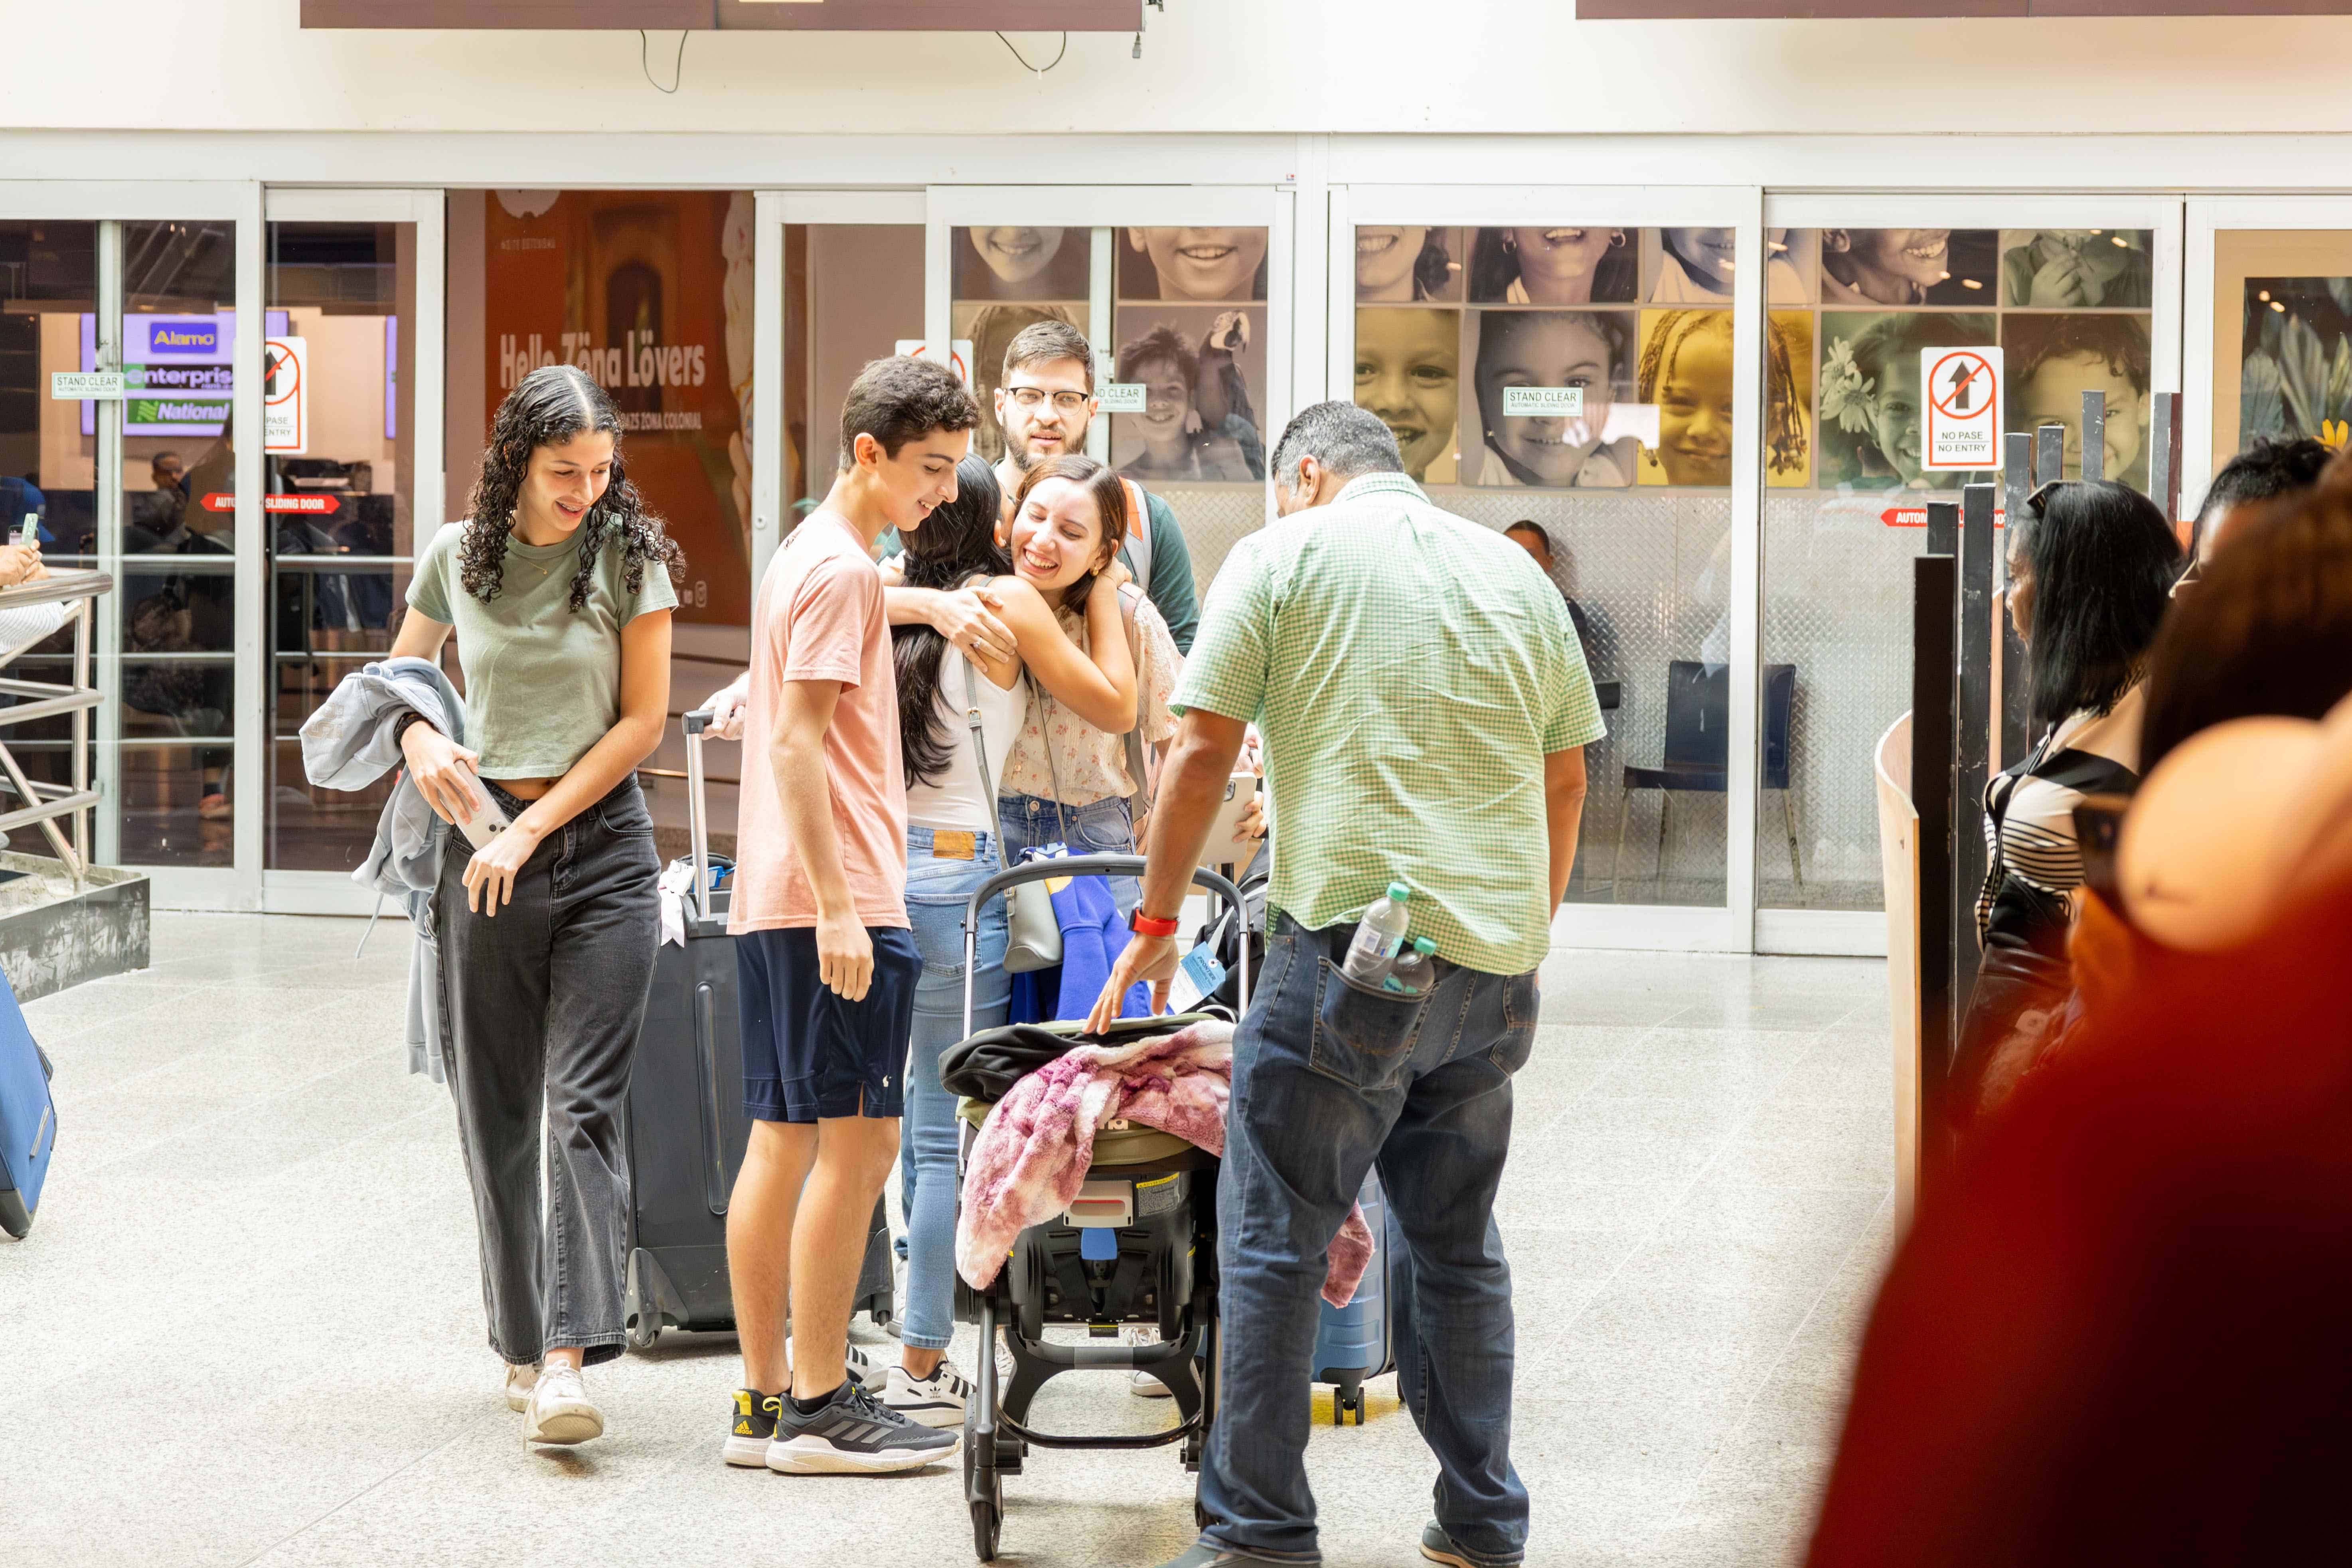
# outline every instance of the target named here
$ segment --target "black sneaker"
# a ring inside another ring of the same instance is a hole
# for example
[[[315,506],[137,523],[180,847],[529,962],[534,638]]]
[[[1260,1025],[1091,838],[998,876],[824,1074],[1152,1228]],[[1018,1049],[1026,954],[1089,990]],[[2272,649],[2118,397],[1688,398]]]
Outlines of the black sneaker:
[[[1522,1562],[1521,1558],[1501,1559],[1474,1558],[1454,1543],[1439,1522],[1433,1521],[1425,1526],[1421,1544],[1421,1556],[1428,1562],[1445,1565],[1449,1568],[1508,1568]]]
[[[724,1461],[730,1466],[755,1468],[765,1466],[767,1449],[775,1429],[781,1396],[747,1388],[736,1390],[729,1434],[724,1449]]]
[[[885,1407],[859,1383],[851,1378],[838,1387],[825,1405],[814,1414],[802,1415],[790,1398],[779,1401],[772,1438],[763,1457],[767,1467],[781,1473],[887,1473],[917,1468],[954,1458],[961,1445],[961,1432],[929,1427]]]

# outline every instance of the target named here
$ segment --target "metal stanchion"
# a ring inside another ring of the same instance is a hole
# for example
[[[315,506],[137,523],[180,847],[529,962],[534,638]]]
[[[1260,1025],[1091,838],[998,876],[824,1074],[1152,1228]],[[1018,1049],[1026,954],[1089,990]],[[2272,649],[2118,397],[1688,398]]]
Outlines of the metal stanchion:
[[[1999,547],[1994,528],[1995,486],[1982,483],[1964,486],[1958,525],[1957,674],[1952,803],[1955,999],[1964,1003],[1972,986],[1981,955],[1973,914],[1975,899],[1987,872],[1983,801],[1988,777],[1994,703],[1992,646],[1995,610],[1993,558]]]
[[[2081,470],[2084,480],[2096,482],[2105,479],[2104,433],[2105,419],[2105,395],[2103,391],[2093,389],[2081,393],[2082,457]]]
[[[1911,794],[1917,818],[1918,902],[1918,1187],[1923,1194],[1939,1186],[1945,1152],[1943,1100],[1956,1040],[1953,910],[1953,755],[1958,561],[1950,552],[1932,550],[1940,511],[1943,537],[1951,539],[1958,530],[1957,507],[1936,501],[1929,506],[1931,551],[1914,561],[1914,653],[1912,684]]]
[[[1998,637],[2000,652],[2000,707],[1999,765],[2004,767],[2024,754],[2030,744],[2028,719],[2028,652],[2005,610],[1998,617]],[[2015,431],[2005,436],[2003,475],[2006,534],[2011,542],[2018,538],[2026,515],[2026,499],[2033,490],[2033,437]],[[2006,546],[1996,569],[2004,592],[2008,584]]]
[[[2183,521],[2180,505],[2181,425],[2181,398],[2179,393],[2160,392],[2155,395],[2150,437],[2149,495],[2163,511],[2167,521],[2178,526]]]

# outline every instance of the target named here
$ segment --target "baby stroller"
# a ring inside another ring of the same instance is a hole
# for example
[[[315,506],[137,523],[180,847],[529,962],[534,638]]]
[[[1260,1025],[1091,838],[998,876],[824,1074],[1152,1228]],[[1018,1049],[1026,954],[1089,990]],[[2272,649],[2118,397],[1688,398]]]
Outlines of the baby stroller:
[[[961,1458],[976,1554],[982,1563],[995,1560],[1003,1516],[1002,1477],[1021,1472],[1030,1447],[1137,1449],[1179,1444],[1185,1469],[1195,1473],[1214,1411],[1217,1352],[1215,1157],[1187,1142],[1155,1129],[1114,1123],[1097,1132],[1084,1184],[1068,1212],[1021,1232],[1005,1265],[984,1292],[957,1283],[958,1316],[981,1329],[974,1393],[967,1405]],[[1026,1424],[1031,1403],[1045,1382],[1067,1371],[1143,1370],[1168,1386],[1180,1418],[1174,1428],[1152,1434],[1073,1436],[1036,1432]],[[964,918],[966,1038],[971,1037],[971,994],[979,912],[987,901],[1023,883],[1068,876],[1142,874],[1146,862],[1133,856],[1093,855],[1033,862],[992,878],[971,897]],[[1169,1032],[1202,1018],[1202,1014],[1121,1020],[1101,1037],[1113,1041]],[[991,1103],[966,1100],[961,1105],[960,1182]],[[1192,879],[1234,908],[1242,897],[1231,882],[1203,868]],[[1156,1324],[1161,1342],[1130,1346],[1118,1342],[1122,1324]],[[1090,1343],[1051,1343],[1044,1337],[1048,1324],[1085,1324]],[[996,1353],[1000,1326],[1013,1368],[1001,1387]],[[1080,1024],[1052,1025],[1076,1043]],[[1244,953],[1237,990],[1245,1001],[1248,984]]]

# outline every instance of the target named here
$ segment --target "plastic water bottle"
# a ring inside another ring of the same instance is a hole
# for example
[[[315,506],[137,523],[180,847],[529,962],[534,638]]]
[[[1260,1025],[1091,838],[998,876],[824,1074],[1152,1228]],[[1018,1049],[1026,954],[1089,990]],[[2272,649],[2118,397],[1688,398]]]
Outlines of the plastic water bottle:
[[[1421,937],[1401,949],[1393,962],[1389,975],[1383,984],[1383,989],[1392,993],[1416,994],[1427,989],[1433,977],[1433,957],[1436,943],[1430,937]]]
[[[1342,965],[1346,977],[1371,989],[1380,989],[1406,939],[1409,923],[1410,888],[1401,882],[1391,882],[1384,898],[1373,903],[1360,921]]]

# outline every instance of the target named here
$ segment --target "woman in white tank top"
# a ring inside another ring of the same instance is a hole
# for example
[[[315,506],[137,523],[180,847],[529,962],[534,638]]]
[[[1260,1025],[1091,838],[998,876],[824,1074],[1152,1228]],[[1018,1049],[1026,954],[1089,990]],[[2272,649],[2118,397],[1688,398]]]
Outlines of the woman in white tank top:
[[[944,590],[979,586],[1015,640],[1016,656],[1004,661],[973,660],[925,623],[896,626],[893,630],[908,815],[907,908],[925,967],[916,993],[901,1153],[908,1260],[900,1365],[891,1370],[884,1401],[913,1418],[935,1426],[961,1425],[967,1386],[943,1358],[952,1335],[953,1251],[956,1188],[955,1100],[939,1083],[939,1054],[963,1037],[963,910],[971,893],[1003,868],[997,811],[998,783],[1028,708],[1024,673],[1088,721],[1135,720],[1135,672],[1120,623],[1116,587],[1107,580],[1087,604],[1091,654],[1079,651],[1035,589],[1019,578],[995,534],[1001,499],[992,468],[972,456],[957,468],[958,495],[905,537],[905,553],[894,563],[908,586]],[[1008,931],[1001,898],[982,910],[973,981],[973,1028],[1001,1026],[1009,1015],[1010,982],[1003,967]]]

